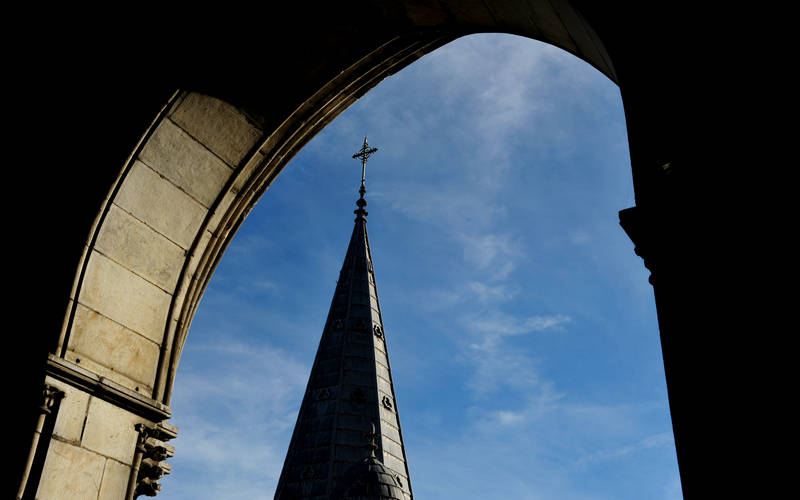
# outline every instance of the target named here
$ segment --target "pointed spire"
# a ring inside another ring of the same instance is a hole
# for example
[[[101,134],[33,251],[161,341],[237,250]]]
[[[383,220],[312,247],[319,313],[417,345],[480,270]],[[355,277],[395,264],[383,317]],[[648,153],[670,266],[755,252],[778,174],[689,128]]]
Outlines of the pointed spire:
[[[337,491],[346,491],[355,476],[348,475],[358,463],[379,464],[386,477],[396,483],[397,495],[388,497],[409,500],[413,498],[386,344],[386,331],[383,324],[366,224],[365,175],[367,159],[378,150],[370,147],[365,136],[361,150],[352,156],[362,161],[362,179],[356,219],[299,413],[275,495],[275,500],[330,500]],[[370,441],[370,457],[364,458],[364,434],[371,424],[373,430],[366,436]],[[372,500],[373,496],[357,497]]]

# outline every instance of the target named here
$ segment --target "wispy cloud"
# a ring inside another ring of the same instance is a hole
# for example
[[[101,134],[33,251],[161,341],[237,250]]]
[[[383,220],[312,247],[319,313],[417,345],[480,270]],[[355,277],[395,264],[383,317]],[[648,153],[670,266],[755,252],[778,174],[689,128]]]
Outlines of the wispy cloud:
[[[497,342],[504,337],[547,330],[558,331],[564,331],[564,325],[573,319],[566,315],[538,315],[522,319],[506,314],[497,313],[488,317],[484,315],[473,317],[468,320],[467,324],[470,329],[483,335],[483,342],[472,345],[482,350],[497,347]]]
[[[205,344],[188,344],[183,356],[201,359],[210,358],[209,363],[191,363],[190,369],[178,372],[173,407],[177,409],[173,422],[181,429],[175,442],[176,456],[170,460],[174,469],[196,472],[163,479],[165,490],[171,492],[164,498],[271,498],[275,488],[308,374],[308,366],[266,343],[244,343],[229,338]],[[240,477],[249,477],[248,481],[241,485]]]
[[[514,268],[516,259],[524,255],[519,244],[513,241],[510,235],[493,233],[483,234],[472,234],[459,234],[463,244],[464,260],[482,270],[492,267],[493,271],[490,276],[494,279],[502,279],[507,277]]]
[[[544,385],[539,378],[535,360],[529,353],[505,342],[506,337],[523,335],[535,332],[563,330],[563,325],[572,320],[566,315],[546,316],[535,316],[521,319],[511,315],[496,312],[490,316],[485,314],[475,315],[465,319],[464,326],[477,337],[474,342],[468,343],[463,355],[473,370],[467,385],[479,398],[502,388],[530,391],[534,389],[543,390]]]
[[[520,286],[515,284],[513,285],[504,284],[496,285],[488,285],[481,282],[474,281],[468,284],[468,288],[475,294],[479,302],[484,303],[504,302],[514,298],[520,292]]]
[[[496,410],[474,407],[469,413],[472,423],[461,435],[419,439],[409,461],[415,469],[411,472],[418,479],[417,494],[441,498],[456,498],[455,490],[466,496],[485,498],[559,498],[566,499],[655,498],[673,500],[681,496],[676,471],[667,470],[648,475],[643,486],[633,479],[627,491],[618,484],[606,484],[620,477],[639,478],[638,461],[655,461],[669,459],[671,452],[671,435],[662,433],[648,434],[644,422],[648,414],[659,409],[654,406],[622,404],[592,405],[585,412],[579,409],[582,405],[568,394],[552,392],[545,387],[542,391],[520,399],[515,408]],[[607,432],[615,418],[628,424],[623,432]],[[610,461],[614,466],[616,474],[609,476],[607,470]]]
[[[624,458],[641,451],[657,447],[670,447],[674,446],[674,439],[672,435],[665,433],[659,433],[645,437],[637,442],[618,447],[602,449],[590,453],[578,459],[577,466],[585,466],[590,463],[595,462],[602,462]]]
[[[506,209],[501,203],[489,206],[475,203],[475,196],[489,196],[493,193],[480,192],[486,188],[476,185],[467,186],[457,180],[447,185],[433,186],[422,179],[415,182],[395,182],[381,191],[370,193],[373,198],[384,199],[389,203],[391,208],[415,220],[428,222],[451,234],[461,233],[470,228],[486,229],[496,218],[506,215]]]

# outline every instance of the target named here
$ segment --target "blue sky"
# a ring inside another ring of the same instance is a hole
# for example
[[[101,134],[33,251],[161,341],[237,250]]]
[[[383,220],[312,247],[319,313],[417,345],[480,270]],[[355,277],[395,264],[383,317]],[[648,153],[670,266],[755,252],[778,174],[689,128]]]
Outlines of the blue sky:
[[[593,68],[560,49],[517,36],[486,34],[462,38],[426,56],[385,81],[344,112],[295,157],[251,213],[223,257],[195,316],[176,380],[172,423],[180,427],[172,475],[163,479],[162,499],[272,499],[280,470],[352,228],[361,164],[352,158],[366,133],[379,150],[367,167],[368,229],[412,484],[416,499],[681,499],[652,291],[647,273],[617,221],[617,211],[634,205],[624,117],[618,88]]]

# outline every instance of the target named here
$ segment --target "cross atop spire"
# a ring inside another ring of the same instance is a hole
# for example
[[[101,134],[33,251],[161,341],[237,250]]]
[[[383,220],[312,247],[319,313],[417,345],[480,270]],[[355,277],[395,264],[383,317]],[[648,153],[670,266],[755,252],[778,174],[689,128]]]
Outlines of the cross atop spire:
[[[366,164],[369,157],[373,154],[379,150],[376,148],[369,148],[366,134],[364,140],[361,150],[351,156],[355,159],[360,158],[362,163],[362,171],[361,186],[359,191],[360,195],[360,199],[363,200],[365,192],[365,174]],[[359,203],[359,207],[363,207]]]
[[[360,197],[356,203],[359,208],[353,212],[357,215],[357,219],[364,218],[369,214],[364,208],[367,204],[367,203],[364,197],[366,192],[365,185],[365,174],[367,159],[379,149],[375,148],[370,148],[367,139],[366,134],[364,140],[361,150],[351,156],[355,159],[360,158],[362,163],[362,172],[361,185],[359,191]]]

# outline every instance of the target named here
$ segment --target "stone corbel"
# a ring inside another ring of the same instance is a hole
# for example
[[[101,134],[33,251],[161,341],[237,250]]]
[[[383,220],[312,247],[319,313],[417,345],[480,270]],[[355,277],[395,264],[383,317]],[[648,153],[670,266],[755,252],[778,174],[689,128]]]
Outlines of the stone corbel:
[[[673,216],[665,214],[663,210],[657,210],[653,208],[646,209],[638,206],[619,211],[620,225],[634,244],[634,253],[643,259],[645,267],[649,270],[651,274],[648,280],[650,284],[655,286],[658,278],[665,271],[664,267],[669,260],[671,254],[675,252],[674,246],[679,239],[679,234],[674,227],[676,223]]]
[[[161,489],[160,479],[171,472],[171,466],[164,461],[174,455],[175,447],[164,442],[177,436],[177,428],[164,423],[152,427],[141,423],[135,425],[138,435],[135,455],[126,496],[126,500],[132,500],[140,496],[155,496]]]

